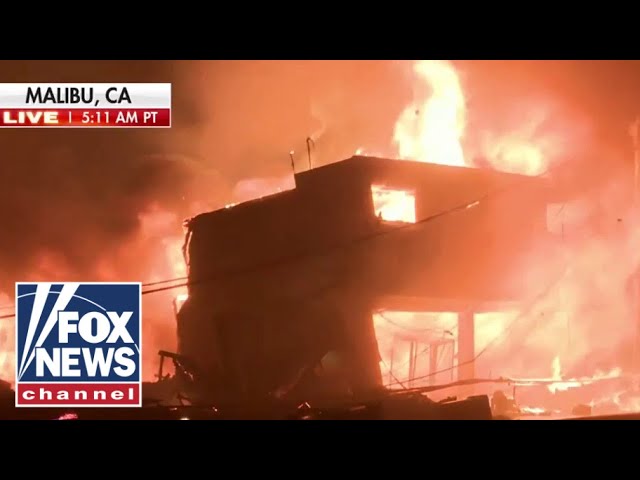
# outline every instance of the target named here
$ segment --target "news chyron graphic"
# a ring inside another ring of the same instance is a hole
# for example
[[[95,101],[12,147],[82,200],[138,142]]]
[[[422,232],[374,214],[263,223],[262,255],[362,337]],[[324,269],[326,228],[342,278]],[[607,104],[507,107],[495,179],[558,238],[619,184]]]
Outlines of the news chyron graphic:
[[[16,283],[16,407],[141,407],[141,292],[141,283]]]
[[[0,87],[0,128],[171,128],[171,83],[131,83],[109,84],[105,83],[75,84],[55,84],[2,83]]]

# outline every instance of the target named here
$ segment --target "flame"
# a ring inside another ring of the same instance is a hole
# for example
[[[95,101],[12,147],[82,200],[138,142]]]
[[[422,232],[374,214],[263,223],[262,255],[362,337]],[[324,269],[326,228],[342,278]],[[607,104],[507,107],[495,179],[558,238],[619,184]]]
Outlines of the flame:
[[[589,377],[576,378],[572,379],[563,379],[561,365],[559,356],[555,356],[552,365],[552,379],[554,382],[548,385],[548,388],[551,393],[555,393],[559,391],[565,391],[569,389],[591,384],[602,380],[618,378],[622,375],[622,370],[617,367],[608,372],[597,372],[593,375]]]
[[[78,418],[77,414],[73,413],[66,413],[57,418],[57,420],[77,420]]]
[[[489,163],[498,169],[506,172],[517,173],[532,176],[541,174],[548,168],[548,161],[540,145],[536,145],[529,143],[528,139],[522,137],[517,134],[516,134],[486,142],[485,150]]]
[[[106,262],[97,262],[93,280],[144,280],[151,283],[186,276],[186,267],[182,253],[183,237],[180,230],[181,220],[177,215],[153,205],[147,210],[139,214],[139,232],[121,250],[118,263],[122,265],[132,265],[131,269],[121,268]],[[157,351],[161,349],[173,350],[177,342],[175,320],[172,314],[171,303],[176,295],[181,298],[188,293],[185,287],[143,296],[143,380],[147,381],[154,380],[158,365]],[[24,281],[63,281],[69,279],[74,279],[71,270],[63,258],[43,252],[35,261],[33,270],[29,275],[25,275]],[[15,327],[15,318],[0,319],[0,378],[13,385],[15,378],[15,353],[14,349]],[[9,297],[0,295],[0,306],[11,305]],[[0,315],[13,313],[12,309],[2,309]],[[82,281],[86,278],[75,279]]]
[[[453,65],[446,61],[417,61],[413,66],[416,83],[416,94],[413,102],[406,106],[395,123],[393,139],[397,149],[396,157],[401,160],[407,160],[461,167],[473,167],[474,163],[465,153],[463,145],[467,123],[467,103],[461,80]],[[543,173],[547,167],[550,154],[554,153],[556,142],[549,138],[539,138],[535,136],[545,116],[542,109],[537,109],[535,115],[528,117],[512,131],[502,135],[484,133],[480,148],[489,165],[499,170],[526,175],[537,175]],[[372,185],[375,214],[386,221],[416,222],[415,199],[413,193],[386,186]],[[360,147],[355,151],[356,155],[365,154],[366,148]]]
[[[416,223],[415,194],[410,191],[392,189],[376,185],[371,186],[373,199],[375,214],[384,221]]]
[[[474,167],[474,162],[465,154],[464,143],[468,116],[467,103],[461,80],[455,68],[450,62],[425,60],[417,62],[412,66],[416,82],[416,95],[412,103],[406,106],[395,123],[394,136],[398,159],[462,167]],[[491,167],[500,170],[527,175],[537,175],[547,167],[552,143],[536,138],[537,127],[543,117],[539,114],[528,118],[514,130],[502,135],[484,135],[481,149]],[[395,323],[401,325],[391,332],[388,325],[379,314],[373,318],[381,350],[383,375],[389,377],[389,384],[397,385],[401,381],[411,381],[412,374],[408,370],[412,353],[404,331],[403,341],[398,341],[399,329],[425,327],[425,315],[430,316],[431,321],[455,331],[451,325],[456,323],[455,314],[449,313],[414,314],[393,312],[386,312],[386,318],[393,317]],[[373,184],[372,189],[375,214],[384,220],[393,221],[416,222],[415,198],[413,193]],[[515,316],[515,312],[496,312],[476,315],[476,352],[480,351],[497,338]],[[423,373],[415,386],[427,384],[434,379]],[[364,154],[365,149],[360,147],[355,154]],[[451,380],[451,372],[444,376]],[[413,342],[420,339],[413,337]]]
[[[587,366],[576,373],[576,364],[588,356],[597,339],[599,346],[613,350],[622,336],[628,334],[623,325],[629,316],[623,296],[610,295],[612,289],[604,283],[622,284],[630,270],[628,263],[637,263],[637,248],[610,248],[611,244],[583,241],[576,248],[572,242],[573,273],[540,302],[538,310],[509,333],[508,341],[504,335],[519,312],[499,312],[476,315],[476,354],[491,346],[489,353],[477,358],[476,376],[548,375],[549,361],[552,365],[550,378],[542,378],[544,393],[552,395],[621,376],[621,368],[599,369]],[[393,132],[394,153],[374,156],[395,156],[400,160],[410,160],[462,167],[489,167],[498,170],[527,175],[538,175],[546,171],[563,144],[557,136],[568,133],[558,128],[553,136],[541,129],[549,115],[544,105],[527,106],[504,128],[491,131],[468,127],[473,120],[463,83],[453,64],[445,61],[419,61],[414,64],[415,96],[395,121]],[[438,361],[438,370],[455,367],[457,346],[455,313],[386,312],[374,316],[385,383],[398,385],[398,381],[416,386],[451,381],[451,370],[432,378],[425,376],[430,370],[428,354],[431,344],[452,342],[453,353]],[[141,244],[147,246],[151,240],[160,246],[153,268],[141,275],[144,280],[157,281],[187,276],[181,249],[183,240],[175,215],[158,208],[141,214]],[[175,322],[171,310],[172,300],[179,307],[186,299],[186,289],[145,297],[145,321],[152,326],[145,330],[145,350],[153,358],[144,369],[147,378],[155,372],[157,347],[169,349],[175,338]],[[416,222],[416,210],[413,194],[390,185],[373,185],[372,191],[375,214],[388,221]],[[294,187],[291,176],[281,179],[249,179],[239,183],[231,196],[218,206],[223,207]],[[0,378],[13,379],[13,323],[0,321]],[[68,271],[63,260],[46,254],[37,269],[44,278]],[[563,204],[551,216],[562,224],[558,230],[569,239],[571,207]],[[614,403],[630,408],[635,402],[616,392],[598,396],[595,404]],[[594,312],[584,306],[596,292],[611,307],[605,312]],[[112,277],[117,271],[113,265],[101,265],[101,274]],[[581,318],[571,326],[571,335],[566,334],[568,318],[573,316]],[[360,147],[355,154],[374,154],[365,147]],[[568,369],[563,372],[560,355]],[[546,267],[554,260],[543,258]],[[539,320],[539,310],[544,310],[545,316]],[[601,194],[600,201],[611,195]],[[595,371],[593,376],[579,376]]]
[[[627,389],[620,390],[610,395],[601,395],[597,397],[589,403],[595,415],[603,415],[621,413],[636,413],[640,411],[640,394],[637,390],[630,393]]]
[[[547,412],[544,408],[536,407],[531,407],[523,406],[525,407],[520,407],[520,412],[523,414],[536,416],[537,415],[541,415],[547,413]]]
[[[397,150],[397,157],[401,159],[461,167],[473,167],[476,163],[464,149],[468,113],[466,96],[458,73],[452,63],[445,61],[433,61],[425,60],[416,62],[413,66],[416,84],[416,94],[413,102],[406,106],[395,123],[394,140]],[[560,140],[553,136],[540,134],[542,125],[549,115],[539,104],[506,131],[499,134],[483,131],[477,149],[490,166],[498,170],[526,175],[538,175],[546,170],[551,156],[558,154]]]
[[[555,380],[562,380],[562,370],[559,356],[555,356],[552,362],[552,378]]]
[[[622,379],[622,368],[616,367],[607,372],[601,371],[596,371],[593,375],[576,378],[563,378],[560,356],[555,356],[552,362],[551,369],[551,378],[521,379],[514,380],[514,384],[521,386],[530,386],[542,383],[546,384],[547,390],[553,394],[569,391],[568,390],[595,384],[604,380]]]
[[[175,303],[176,311],[179,312],[183,305],[186,301],[188,298],[188,294],[186,293],[181,293],[176,296],[174,302],[175,300]]]
[[[184,238],[180,228],[182,220],[174,213],[155,206],[139,214],[141,227],[141,242],[145,245],[157,245],[152,264],[146,274],[147,282],[151,283],[187,277],[187,269],[182,250]],[[148,295],[143,297],[143,307],[144,317],[143,332],[145,347],[143,354],[143,368],[144,380],[150,381],[154,380],[158,367],[157,351],[162,350],[175,350],[177,343],[176,320],[173,315],[172,302],[179,308],[188,292],[186,286]],[[175,284],[179,285],[185,282],[178,280]]]
[[[399,158],[455,166],[466,166],[461,141],[463,137],[466,123],[466,103],[459,77],[451,64],[444,61],[421,61],[414,64],[414,72],[421,83],[420,87],[428,87],[432,92],[426,99],[424,94],[419,96],[414,103],[406,107],[396,123],[394,137],[398,150]]]

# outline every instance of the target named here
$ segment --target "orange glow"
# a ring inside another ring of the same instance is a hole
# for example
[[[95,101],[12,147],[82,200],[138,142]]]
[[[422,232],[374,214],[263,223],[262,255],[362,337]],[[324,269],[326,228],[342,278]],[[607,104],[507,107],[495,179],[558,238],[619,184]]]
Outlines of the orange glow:
[[[460,167],[474,167],[474,161],[466,155],[463,147],[468,115],[465,94],[458,73],[449,61],[418,61],[413,66],[416,95],[413,102],[406,106],[395,123],[394,140],[397,150],[397,158]],[[479,151],[491,166],[499,170],[526,175],[537,175],[545,172],[549,161],[548,154],[554,151],[555,140],[547,138],[536,138],[537,128],[544,118],[543,110],[538,109],[533,116],[525,119],[510,132],[500,135],[483,134]],[[416,222],[415,197],[412,192],[390,189],[380,186],[372,187],[376,215],[387,221]],[[356,150],[356,155],[365,154],[366,149],[361,147]]]
[[[415,194],[411,191],[392,189],[386,187],[373,185],[371,188],[373,199],[375,215],[385,221],[415,223],[416,219]]]
[[[622,371],[620,368],[615,368],[608,372],[597,372],[593,375],[589,377],[573,378],[568,379],[564,378],[560,361],[560,357],[556,356],[553,360],[552,365],[552,375],[550,379],[543,379],[552,382],[547,385],[547,387],[551,393],[566,391],[572,388],[576,388],[584,385],[588,385],[601,380],[620,378]],[[526,382],[519,382],[523,384]]]
[[[469,168],[486,168],[532,176],[548,173],[558,191],[547,211],[548,233],[555,236],[555,247],[547,249],[548,237],[522,252],[522,261],[513,266],[513,275],[523,282],[516,301],[494,308],[503,311],[475,314],[475,377],[518,379],[516,395],[529,412],[540,414],[552,408],[545,402],[567,396],[571,402],[589,404],[602,412],[640,410],[640,394],[630,399],[624,381],[631,365],[631,343],[636,333],[637,313],[630,294],[630,278],[640,263],[638,211],[614,199],[628,193],[627,178],[594,178],[587,188],[572,176],[598,177],[584,152],[598,159],[604,173],[615,160],[606,149],[595,148],[590,135],[576,139],[581,108],[558,114],[546,88],[534,97],[525,89],[505,100],[513,77],[495,78],[490,70],[489,86],[470,75],[475,67],[441,60],[424,60],[411,63],[411,86],[384,80],[385,103],[375,94],[359,105],[342,83],[325,103],[330,103],[320,134],[311,135],[316,145],[312,151],[313,168],[340,159],[359,145],[355,155],[370,155]],[[286,152],[295,149],[295,169],[299,172],[308,167],[304,139],[314,127],[291,116],[279,115],[280,95],[264,95],[270,77],[280,92],[293,91],[301,76],[248,75],[241,71],[230,82],[223,102],[203,102],[207,105],[229,104],[228,115],[220,115],[201,133],[202,153],[217,168],[225,157],[235,168],[254,154],[278,160],[259,173],[280,175],[289,170]],[[380,312],[373,315],[384,383],[394,388],[447,383],[457,378],[457,313]],[[186,276],[187,271],[182,254],[183,238],[179,226],[183,217],[156,207],[141,213],[139,233],[121,246],[116,262],[100,261],[94,279],[142,280],[151,282]],[[151,380],[157,369],[157,349],[175,350],[176,328],[171,302],[179,309],[187,298],[186,287],[144,296],[144,380]],[[280,177],[247,178],[232,186],[224,179],[214,187],[207,176],[204,189],[191,192],[206,204],[191,213],[226,207],[294,187],[292,174]],[[404,190],[383,184],[370,187],[375,214],[383,221],[414,223],[421,220],[422,200],[412,191]],[[26,271],[23,280],[71,279],[75,273],[63,259],[45,252]],[[14,380],[14,320],[0,321],[0,379]],[[485,235],[467,239],[480,245],[493,242],[497,231],[488,227]],[[366,82],[362,82],[365,65],[358,64],[357,89],[368,94]],[[558,161],[567,161],[567,179],[554,178]],[[254,91],[258,102],[247,101],[247,93],[236,86],[246,81],[245,90]],[[479,386],[475,393],[493,393],[501,385]],[[247,163],[237,174],[255,175],[254,163]],[[433,361],[428,355],[435,344],[442,355]],[[221,90],[204,84],[202,95]],[[263,118],[263,122],[246,122],[246,118]],[[256,68],[275,68],[267,61]],[[559,104],[571,103],[571,98],[557,99]],[[13,303],[0,296],[0,306]],[[608,120],[600,117],[595,120],[605,125]],[[235,118],[237,134],[229,117]],[[513,385],[503,387],[509,395]],[[492,103],[503,105],[494,111]]]
[[[383,383],[393,389],[405,387],[419,387],[437,383],[447,383],[456,378],[455,370],[457,347],[457,313],[446,312],[440,313],[383,311],[372,315],[381,358],[381,371],[383,378]],[[441,372],[431,376],[435,372]]]
[[[415,63],[413,69],[415,80],[415,96],[413,102],[407,105],[395,123],[394,138],[398,158],[452,166],[473,167],[475,162],[464,149],[468,117],[467,101],[459,75],[452,63],[445,61],[422,60]],[[513,126],[510,131],[497,134],[493,132],[482,132],[475,154],[482,156],[494,169],[526,175],[539,175],[547,169],[551,154],[557,154],[561,142],[554,136],[541,137],[538,133],[539,127],[547,117],[546,111],[539,105]]]
[[[92,280],[97,281],[124,280],[129,281],[142,280],[150,283],[186,276],[186,268],[182,254],[183,238],[180,231],[181,219],[170,212],[153,206],[139,215],[139,229],[118,254],[120,264],[130,266],[119,270],[112,264],[105,262],[98,262]],[[158,350],[175,350],[177,341],[175,319],[173,315],[171,303],[176,295],[186,294],[186,287],[143,296],[143,347],[143,381],[153,381],[158,367]],[[86,280],[86,278],[77,278],[78,274],[73,275],[70,267],[64,259],[44,252],[34,263],[33,271],[25,277],[25,281],[45,281]],[[15,377],[14,364],[15,358],[14,339],[15,318],[0,320],[0,378],[13,384]],[[0,298],[0,305],[12,304],[8,297]],[[2,310],[0,315],[14,312],[11,310]]]
[[[426,98],[417,98],[414,104],[407,106],[400,116],[395,126],[394,139],[398,147],[399,158],[453,166],[466,166],[461,143],[466,123],[466,106],[461,84],[456,71],[450,63],[442,61],[422,61],[415,64],[414,71],[420,86],[430,87],[431,95]]]
[[[531,386],[537,384],[545,384],[548,391],[554,394],[561,392],[565,392],[571,389],[575,389],[584,386],[591,385],[603,380],[619,379],[622,375],[622,370],[617,367],[608,372],[596,371],[594,375],[577,378],[564,378],[561,372],[560,357],[555,357],[552,363],[552,374],[550,377],[536,378],[513,378],[513,384],[520,386]]]
[[[544,384],[543,390],[553,395],[590,386],[584,401],[602,389],[600,380],[615,381],[621,374],[621,369],[614,364],[615,348],[633,331],[627,295],[628,276],[633,270],[626,258],[637,264],[637,255],[629,250],[635,243],[633,230],[618,229],[617,236],[593,235],[590,215],[603,207],[585,196],[581,201],[549,208],[549,232],[559,232],[565,246],[554,255],[542,254],[532,263],[519,266],[521,276],[527,279],[528,291],[523,291],[519,305],[506,306],[503,312],[475,314],[475,353],[480,354],[475,363],[475,377],[485,378],[534,376]],[[517,99],[519,115],[510,119],[499,129],[489,130],[476,122],[471,133],[468,122],[471,117],[461,78],[452,63],[444,61],[418,61],[413,65],[414,97],[395,122],[394,137],[397,158],[462,167],[476,167],[482,159],[482,167],[526,175],[545,174],[554,160],[565,154],[577,131],[566,125],[549,129],[550,105],[523,98]],[[387,383],[410,382],[412,375],[418,379],[413,384],[430,381],[420,377],[427,367],[423,358],[414,372],[400,369],[396,359],[412,355],[405,333],[401,336],[377,317],[375,324],[383,360],[381,367]],[[378,202],[394,213],[394,218],[408,218],[402,214],[408,210],[403,195],[379,195]],[[401,314],[387,313],[404,327],[399,330],[424,326],[424,314]],[[538,296],[550,286],[538,280],[538,272],[567,270],[548,293]],[[560,356],[567,361],[572,378],[563,376],[558,368]],[[601,368],[589,353],[597,349],[609,368]],[[553,358],[555,369],[550,379],[544,377]],[[615,327],[602,321],[603,316],[616,323]],[[416,222],[415,210],[407,217]],[[544,401],[543,392],[533,401]],[[617,209],[612,215],[623,217]],[[609,399],[620,392],[610,392]],[[600,198],[606,198],[608,193],[602,192]],[[500,387],[491,386],[487,393]],[[445,314],[429,314],[444,318]],[[412,339],[424,343],[425,338]],[[627,407],[634,403],[627,398]],[[442,377],[437,383],[446,383]]]
[[[162,350],[176,351],[177,341],[176,319],[173,314],[172,303],[176,299],[186,298],[187,292],[186,286],[149,295],[143,297],[143,306],[144,318],[143,329],[145,345],[143,356],[144,381],[153,381],[158,368],[158,361],[157,351]],[[140,215],[143,228],[142,235],[149,241],[155,237],[158,247],[155,258],[150,269],[146,274],[149,283],[170,279],[186,277],[187,270],[182,251],[184,240],[180,230],[181,219],[170,212],[157,208],[153,208]],[[180,307],[183,302],[176,302],[176,307]],[[178,280],[177,284],[185,282]]]
[[[176,301],[179,302],[183,302],[187,300],[188,296],[188,294],[181,294],[176,296]]]
[[[184,293],[183,293],[181,294],[180,294],[175,297],[175,301],[176,311],[179,312],[182,307],[184,303],[188,298],[188,294]]]

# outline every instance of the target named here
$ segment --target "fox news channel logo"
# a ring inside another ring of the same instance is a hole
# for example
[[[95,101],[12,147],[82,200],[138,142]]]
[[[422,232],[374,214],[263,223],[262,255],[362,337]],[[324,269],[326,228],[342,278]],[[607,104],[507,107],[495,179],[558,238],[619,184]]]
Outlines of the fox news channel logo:
[[[141,283],[16,283],[16,407],[141,407]]]

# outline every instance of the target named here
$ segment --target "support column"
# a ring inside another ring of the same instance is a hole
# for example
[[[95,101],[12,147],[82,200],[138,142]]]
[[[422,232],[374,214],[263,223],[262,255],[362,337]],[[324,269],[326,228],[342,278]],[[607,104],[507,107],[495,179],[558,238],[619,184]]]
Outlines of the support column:
[[[347,355],[350,360],[350,383],[355,394],[378,390],[383,383],[379,363],[380,359],[374,325],[371,304],[368,298],[359,298],[355,297],[347,298],[347,305],[345,318],[348,322],[347,329]]]
[[[637,117],[631,125],[629,130],[633,143],[634,162],[633,207],[634,216],[637,218],[640,208],[640,117]],[[633,342],[632,355],[633,368],[635,369],[636,373],[640,372],[640,277],[639,279],[640,272],[636,271],[633,277],[633,318],[635,325],[635,333]]]
[[[458,380],[468,380],[475,378],[475,325],[473,312],[459,312],[458,317]]]
[[[436,383],[437,377],[436,373],[439,369],[438,360],[438,354],[440,350],[441,345],[437,343],[432,343],[429,348],[429,385],[435,385]]]

